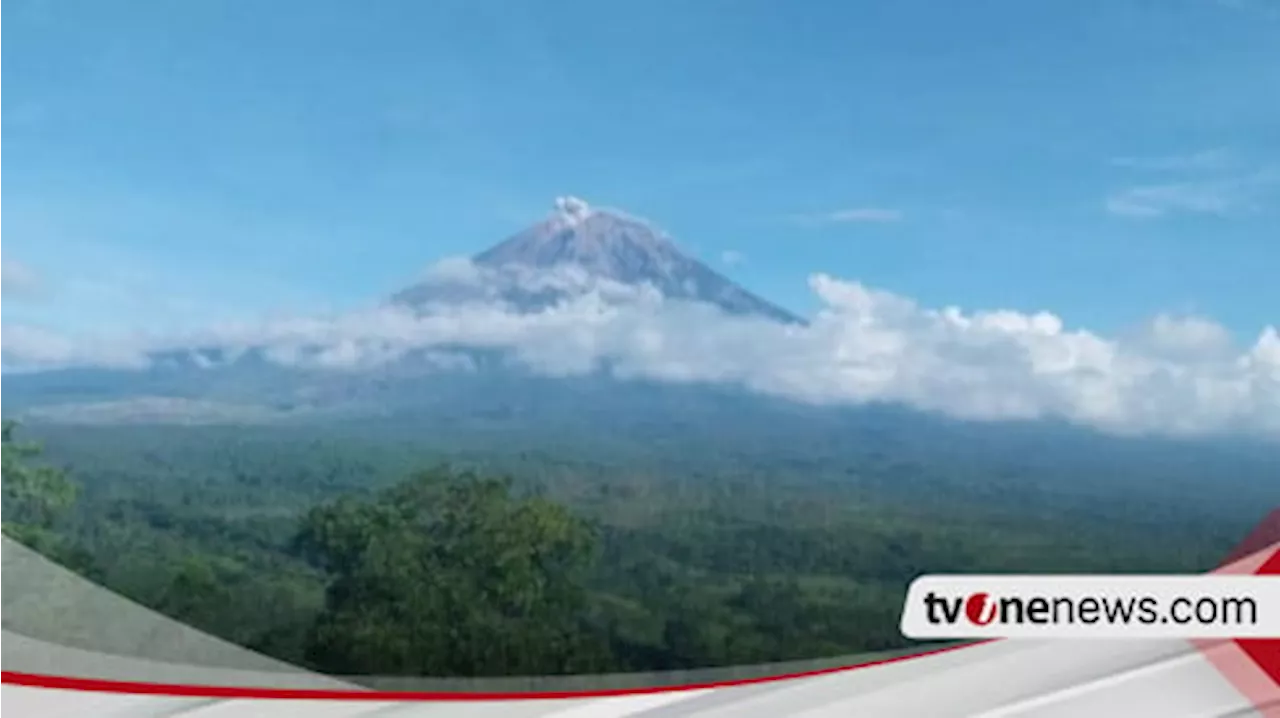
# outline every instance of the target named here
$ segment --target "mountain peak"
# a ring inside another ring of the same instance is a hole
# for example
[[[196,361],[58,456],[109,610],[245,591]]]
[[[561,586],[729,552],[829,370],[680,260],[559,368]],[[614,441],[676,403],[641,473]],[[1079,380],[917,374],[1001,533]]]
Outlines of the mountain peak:
[[[551,216],[473,258],[478,265],[489,267],[516,266],[547,268],[565,265],[576,265],[594,276],[630,284],[667,276],[680,264],[692,261],[658,230],[648,223],[619,211],[594,208],[582,199],[570,195],[556,198]]]
[[[756,296],[680,250],[664,233],[645,221],[619,211],[595,208],[576,196],[556,197],[553,210],[547,218],[473,257],[473,263],[496,281],[505,282],[504,277],[521,277],[567,267],[579,270],[587,277],[631,286],[648,285],[668,299],[701,302],[714,305],[732,314],[763,316],[788,323],[802,321],[793,315]],[[536,310],[558,301],[560,294],[542,289],[531,292],[515,284],[489,288],[515,306]],[[396,295],[399,301],[415,305],[439,297],[438,289],[418,285]]]

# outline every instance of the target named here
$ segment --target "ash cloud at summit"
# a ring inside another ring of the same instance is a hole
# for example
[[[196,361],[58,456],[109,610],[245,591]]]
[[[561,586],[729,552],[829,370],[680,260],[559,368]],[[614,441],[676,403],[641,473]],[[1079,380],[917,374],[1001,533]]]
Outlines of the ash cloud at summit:
[[[829,406],[893,403],[964,419],[996,420],[1053,418],[1121,434],[1203,435],[1227,432],[1280,437],[1280,336],[1274,326],[1262,327],[1252,341],[1238,343],[1224,327],[1203,316],[1158,315],[1137,335],[1112,338],[1070,325],[1055,313],[922,306],[911,298],[817,271],[807,282],[821,309],[805,320],[752,294],[680,250],[675,241],[643,220],[566,197],[541,221],[478,255],[440,260],[416,284],[371,307],[346,313],[230,323],[193,329],[180,335],[65,337],[10,323],[4,327],[4,364],[27,368],[90,365],[138,368],[160,355],[181,355],[197,348],[220,347],[217,361],[198,353],[200,366],[231,363],[253,350],[277,367],[349,376],[429,360],[431,371],[475,371],[467,352],[499,352],[510,363],[546,376],[577,376],[606,371],[618,378],[731,385],[769,396]]]

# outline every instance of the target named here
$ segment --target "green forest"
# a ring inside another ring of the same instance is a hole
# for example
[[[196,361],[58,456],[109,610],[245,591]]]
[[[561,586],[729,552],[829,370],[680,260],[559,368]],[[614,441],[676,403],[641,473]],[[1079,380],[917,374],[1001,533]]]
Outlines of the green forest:
[[[1029,476],[1036,470],[944,452],[935,460],[843,451],[804,462],[692,453],[610,460],[590,451],[552,451],[495,438],[481,451],[438,436],[420,441],[369,438],[342,430],[191,427],[29,427],[4,425],[4,532],[113,590],[198,628],[275,657],[329,673],[422,676],[511,676],[681,669],[823,657],[908,647],[897,628],[902,598],[910,580],[925,572],[1098,572],[1201,571],[1212,567],[1269,507],[1255,498],[1189,497],[1181,483],[1136,480],[1104,490],[1100,482]]]

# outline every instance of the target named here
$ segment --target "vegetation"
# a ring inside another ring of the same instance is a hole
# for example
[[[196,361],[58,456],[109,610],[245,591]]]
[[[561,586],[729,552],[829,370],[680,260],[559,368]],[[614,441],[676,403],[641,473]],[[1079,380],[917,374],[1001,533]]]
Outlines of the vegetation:
[[[5,419],[0,427],[0,473],[3,477],[3,504],[4,510],[3,533],[66,563],[83,566],[84,558],[68,546],[67,542],[51,529],[57,520],[73,503],[76,495],[76,487],[60,469],[39,462],[41,448],[38,444],[17,441],[14,435],[16,423]]]
[[[304,518],[295,543],[304,555],[322,567],[328,578],[325,606],[309,636],[307,655],[311,662],[344,673],[428,675],[486,675],[579,672],[600,668],[601,658],[580,618],[587,602],[583,582],[594,545],[591,527],[558,505],[540,498],[514,500],[505,481],[436,472],[421,474],[369,502],[340,501],[314,509]]]
[[[903,592],[913,577],[930,571],[1194,571],[1210,568],[1273,502],[1262,480],[1238,479],[1259,489],[1232,502],[1221,496],[1190,501],[1178,490],[1190,474],[1104,482],[1044,480],[1038,468],[1022,470],[948,448],[899,457],[849,449],[804,462],[778,450],[772,460],[722,453],[594,451],[589,443],[555,455],[515,441],[489,441],[487,450],[468,453],[466,436],[417,441],[362,437],[342,429],[36,428],[49,453],[42,460],[34,444],[17,442],[10,423],[4,429],[4,531],[140,602],[222,637],[295,663],[342,674],[469,676],[655,670],[795,659],[904,647],[897,625]]]

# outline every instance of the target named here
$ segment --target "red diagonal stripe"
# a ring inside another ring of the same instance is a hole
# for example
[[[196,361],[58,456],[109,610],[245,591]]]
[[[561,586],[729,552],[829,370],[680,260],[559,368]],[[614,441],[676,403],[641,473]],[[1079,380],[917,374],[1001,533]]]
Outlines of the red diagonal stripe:
[[[1276,508],[1269,513],[1231,552],[1223,561],[1221,565],[1228,565],[1248,556],[1255,554],[1275,544],[1280,543],[1280,508]]]
[[[1275,684],[1280,685],[1280,639],[1246,639],[1237,641],[1240,647],[1270,678]],[[1255,571],[1259,575],[1280,575],[1280,547]]]

